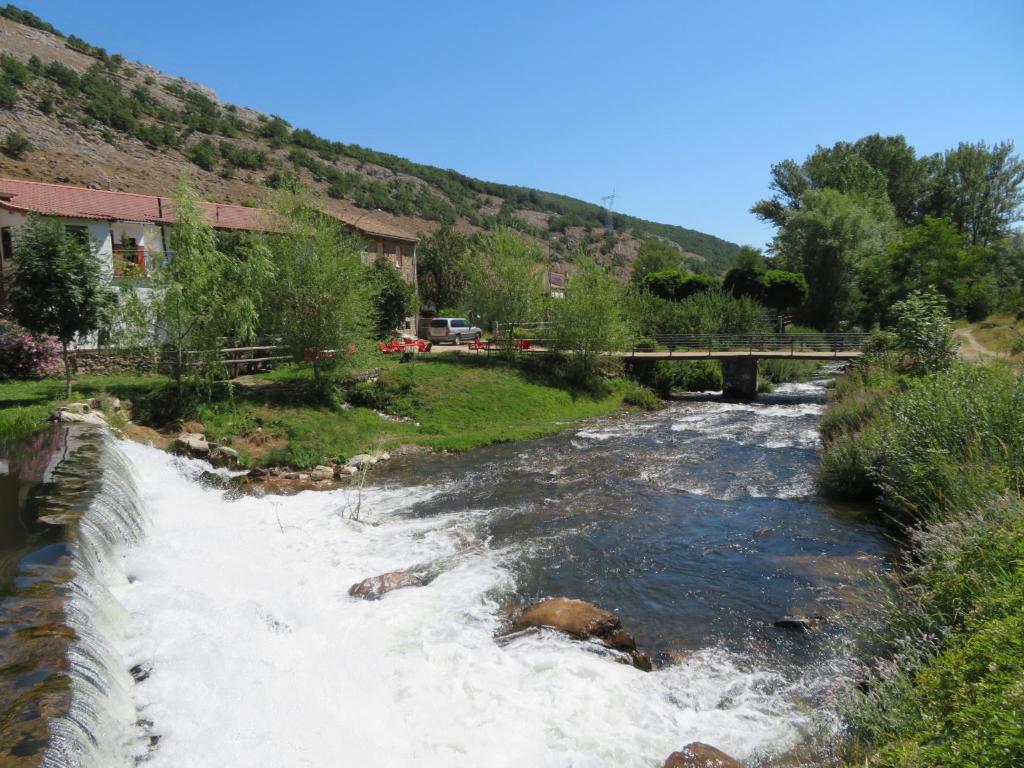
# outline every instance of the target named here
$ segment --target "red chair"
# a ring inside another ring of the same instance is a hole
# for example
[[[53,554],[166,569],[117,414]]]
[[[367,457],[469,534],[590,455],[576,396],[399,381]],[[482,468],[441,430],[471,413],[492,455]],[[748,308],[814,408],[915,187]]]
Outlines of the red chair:
[[[389,348],[385,342],[380,342],[379,345],[380,351],[384,354],[391,354],[392,350]]]
[[[404,351],[404,347],[396,339],[392,338],[390,344],[390,352],[400,352]]]

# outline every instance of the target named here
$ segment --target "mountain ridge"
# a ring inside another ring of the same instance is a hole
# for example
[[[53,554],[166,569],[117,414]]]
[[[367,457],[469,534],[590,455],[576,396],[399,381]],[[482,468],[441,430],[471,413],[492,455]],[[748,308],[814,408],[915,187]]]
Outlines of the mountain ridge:
[[[319,205],[345,216],[384,215],[409,233],[430,231],[446,221],[469,233],[507,225],[539,243],[555,268],[568,267],[580,247],[627,277],[641,241],[655,237],[676,245],[683,261],[696,271],[715,273],[730,267],[739,247],[734,243],[694,230],[616,213],[611,231],[602,207],[558,193],[472,178],[458,171],[420,164],[393,154],[326,139],[276,116],[221,101],[210,87],[166,74],[62,33],[36,16],[9,5],[0,9],[0,48],[3,52],[0,86],[0,130],[26,137],[33,149],[0,155],[0,175],[166,196],[183,168],[188,168],[201,195],[216,202],[262,205],[271,189],[298,181],[308,187]]]

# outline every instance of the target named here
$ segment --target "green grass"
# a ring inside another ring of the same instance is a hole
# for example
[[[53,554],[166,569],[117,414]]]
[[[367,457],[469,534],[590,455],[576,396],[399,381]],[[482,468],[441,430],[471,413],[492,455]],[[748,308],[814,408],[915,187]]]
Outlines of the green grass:
[[[495,356],[446,355],[418,358],[406,365],[389,358],[375,361],[377,381],[343,384],[338,400],[352,402],[354,407],[334,408],[321,404],[311,394],[310,370],[289,365],[251,378],[268,383],[266,389],[218,386],[213,402],[198,401],[192,410],[179,411],[181,420],[199,419],[210,438],[236,447],[247,464],[279,463],[302,468],[325,462],[339,462],[359,453],[409,444],[459,452],[490,443],[534,438],[559,431],[579,420],[604,415],[626,405],[649,409],[659,404],[649,391],[624,379],[602,386],[597,394],[574,391],[536,360],[523,367],[509,364]],[[75,379],[73,400],[108,394],[135,401],[137,418],[146,425],[173,431],[180,422],[167,418],[167,378],[151,376],[83,376]],[[44,427],[49,413],[63,401],[61,380],[0,383],[0,440],[14,439]]]
[[[508,364],[495,357],[448,355],[383,368],[376,382],[354,385],[345,398],[360,405],[340,410],[318,405],[288,403],[286,394],[272,391],[248,393],[236,391],[233,401],[202,406],[197,415],[210,438],[226,442],[239,450],[245,463],[281,463],[299,467],[344,460],[358,453],[409,444],[460,452],[491,443],[534,438],[562,430],[578,420],[605,415],[627,404],[650,408],[652,404],[645,390],[630,382],[619,380],[597,395],[575,392],[555,381]],[[264,377],[297,389],[309,375],[300,369],[279,370]],[[383,411],[396,418],[383,419],[377,411]]]
[[[949,370],[920,376],[901,374],[880,364],[864,364],[838,380],[834,398],[822,421],[823,451],[818,484],[828,493],[878,499],[906,545],[905,557],[874,605],[865,639],[886,652],[873,662],[860,690],[853,690],[841,710],[852,736],[846,765],[884,767],[969,766],[1003,768],[1024,765],[1024,575],[1024,380],[1011,364],[991,362],[980,364],[955,363]]]
[[[64,397],[64,382],[62,378],[51,378],[33,381],[12,381],[0,382],[0,443],[28,435],[45,427],[50,413],[60,404],[66,401]],[[130,400],[149,397],[166,384],[167,378],[159,376],[109,376],[89,375],[74,378],[71,401],[93,398],[104,393]]]

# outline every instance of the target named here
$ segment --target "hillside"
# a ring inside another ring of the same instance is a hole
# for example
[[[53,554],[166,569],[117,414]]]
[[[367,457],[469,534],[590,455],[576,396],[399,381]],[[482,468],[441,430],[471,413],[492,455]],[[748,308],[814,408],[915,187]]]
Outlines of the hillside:
[[[9,5],[0,9],[0,49],[3,53],[0,87],[0,140],[16,132],[32,145],[20,152],[10,146],[0,157],[0,175],[150,194],[168,195],[182,168],[189,167],[197,187],[208,200],[259,205],[272,188],[300,180],[323,207],[341,214],[383,216],[410,233],[429,231],[448,221],[469,232],[508,225],[539,241],[555,266],[570,261],[580,246],[627,275],[641,241],[652,236],[674,243],[696,271],[719,272],[731,265],[737,245],[697,231],[615,213],[613,232],[607,229],[605,211],[599,206],[559,194],[472,179],[455,171],[418,164],[400,157],[322,138],[279,117],[221,102],[210,88],[162,73],[91,45],[73,35],[66,36],[32,14]]]

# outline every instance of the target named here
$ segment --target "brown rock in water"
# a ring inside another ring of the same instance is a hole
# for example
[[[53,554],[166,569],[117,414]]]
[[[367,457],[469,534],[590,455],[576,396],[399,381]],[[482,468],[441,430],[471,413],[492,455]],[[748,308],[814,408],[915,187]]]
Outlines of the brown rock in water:
[[[741,764],[730,756],[714,747],[698,742],[694,742],[685,746],[681,751],[672,753],[665,762],[663,768],[741,768]]]
[[[388,592],[405,587],[419,587],[424,586],[424,582],[418,577],[410,573],[398,571],[368,578],[352,586],[349,591],[350,596],[358,597],[369,600],[374,600],[378,599]]]
[[[581,639],[595,638],[611,649],[625,653],[635,667],[644,671],[651,671],[653,667],[651,657],[637,650],[635,639],[622,628],[619,616],[584,601],[565,598],[549,598],[521,611],[513,620],[513,631],[521,631],[532,628],[545,627],[555,629]]]
[[[614,614],[584,601],[565,598],[551,598],[540,602],[523,610],[515,620],[513,628],[517,631],[533,626],[553,628],[583,639],[594,637],[602,638],[621,628],[620,619]]]

